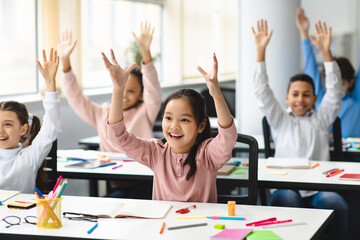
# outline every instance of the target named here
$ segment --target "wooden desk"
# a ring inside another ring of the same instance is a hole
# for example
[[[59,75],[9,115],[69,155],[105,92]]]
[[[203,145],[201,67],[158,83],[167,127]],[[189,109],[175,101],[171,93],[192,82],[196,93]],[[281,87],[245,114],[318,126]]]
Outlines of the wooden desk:
[[[76,221],[63,218],[62,223],[63,227],[56,229],[39,229],[34,225],[28,224],[23,221],[23,217],[31,215],[36,216],[36,208],[28,210],[19,210],[4,208],[0,209],[1,218],[11,215],[15,215],[22,218],[21,224],[7,228],[4,221],[0,221],[0,239],[26,239],[30,240],[53,239],[161,239],[169,239],[173,240],[188,239],[207,240],[213,235],[221,231],[214,229],[214,225],[220,223],[225,224],[227,228],[245,228],[246,223],[272,217],[276,217],[279,219],[293,219],[294,222],[306,222],[305,225],[292,226],[270,229],[285,240],[316,239],[331,219],[332,210],[306,209],[262,206],[236,205],[236,215],[246,217],[246,221],[217,220],[203,219],[177,220],[176,217],[183,216],[174,212],[178,209],[187,207],[193,203],[185,202],[175,202],[159,201],[167,204],[170,203],[173,207],[164,219],[144,219],[134,218],[98,219],[98,227],[90,234],[86,233],[95,223],[84,221]],[[194,203],[197,207],[185,216],[194,216],[214,214],[222,214],[227,215],[227,204]],[[72,201],[81,200],[86,206],[88,197],[63,196],[62,205],[62,212],[66,211],[71,208]],[[167,227],[197,223],[205,223],[209,224],[206,226],[173,230],[167,230]],[[27,200],[35,198],[33,194],[20,194],[7,201],[6,203],[17,200]],[[136,202],[139,204],[146,204],[147,200],[116,199],[126,204],[128,202]],[[166,222],[166,227],[164,233],[160,235],[159,232],[163,222]],[[100,206],[102,198],[96,198]],[[95,206],[87,206],[92,209]]]

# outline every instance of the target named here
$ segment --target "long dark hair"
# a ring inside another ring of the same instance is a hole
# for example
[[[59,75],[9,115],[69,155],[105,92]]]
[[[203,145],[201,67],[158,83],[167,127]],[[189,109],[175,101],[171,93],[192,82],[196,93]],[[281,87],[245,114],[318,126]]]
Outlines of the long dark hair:
[[[186,179],[189,180],[195,173],[197,168],[195,159],[198,148],[201,143],[205,140],[211,137],[211,130],[208,115],[207,117],[206,109],[205,100],[201,94],[194,90],[190,89],[182,89],[169,95],[164,102],[162,109],[162,116],[164,116],[164,112],[167,105],[171,100],[175,99],[186,98],[189,102],[196,122],[198,127],[205,119],[206,123],[204,130],[200,133],[197,136],[194,146],[192,147],[188,156],[183,165],[189,164],[190,168],[189,172],[187,174]]]
[[[355,77],[355,71],[352,65],[348,59],[344,57],[335,57],[334,59],[337,63],[340,69],[341,74],[341,78],[346,81],[350,83]],[[355,86],[355,80],[352,85],[348,88],[348,92],[352,92],[354,90]]]

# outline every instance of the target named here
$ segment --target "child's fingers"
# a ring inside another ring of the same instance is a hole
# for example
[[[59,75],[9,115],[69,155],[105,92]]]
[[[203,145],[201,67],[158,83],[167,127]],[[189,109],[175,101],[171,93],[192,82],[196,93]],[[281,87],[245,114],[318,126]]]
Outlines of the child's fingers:
[[[111,67],[111,63],[110,62],[106,56],[103,52],[101,52],[104,63],[106,67],[107,68]]]
[[[256,35],[256,33],[254,27],[251,27],[253,34]]]
[[[57,51],[55,49],[54,53],[54,57],[53,60],[56,64],[57,58]]]
[[[273,33],[273,30],[274,29],[270,30],[268,37],[270,39]]]
[[[111,54],[111,58],[113,63],[118,65],[118,64],[115,57],[113,49],[110,49]]]
[[[260,32],[260,21],[258,19],[257,24],[257,31]]]
[[[315,23],[315,28],[316,34],[319,34],[319,30],[318,23]]]
[[[265,30],[266,36],[268,33],[268,29],[267,20],[265,20]]]
[[[326,22],[323,22],[324,29],[324,33],[327,34],[328,33],[327,28]]]
[[[50,49],[49,61],[52,61],[53,59],[53,48]]]
[[[153,35],[155,28],[156,27],[153,27],[151,32],[151,36],[153,36]]]
[[[332,33],[332,27],[329,27],[329,34],[331,37]]]
[[[60,60],[59,56],[57,56],[56,61],[56,63],[57,69],[60,61]]]
[[[309,35],[310,39],[313,44],[315,44],[315,40],[316,41],[313,35]]]
[[[265,20],[261,19],[261,27],[260,25],[262,32],[264,29],[264,21]]]
[[[43,68],[39,60],[36,60],[37,65],[39,70],[42,71],[43,71]]]
[[[46,53],[44,49],[43,50],[43,58],[44,64],[47,60]]]
[[[205,79],[207,75],[208,75],[199,65],[197,68],[199,72],[203,75],[203,76]]]

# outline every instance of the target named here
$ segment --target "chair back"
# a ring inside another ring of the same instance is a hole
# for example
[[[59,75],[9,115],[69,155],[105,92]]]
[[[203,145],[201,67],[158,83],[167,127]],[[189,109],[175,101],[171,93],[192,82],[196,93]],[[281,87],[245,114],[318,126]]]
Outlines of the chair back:
[[[264,116],[262,120],[263,135],[264,139],[264,144],[265,150],[264,148],[265,158],[268,158],[274,156],[274,152],[275,150],[271,148],[272,137],[271,136],[271,130],[267,120],[265,116]]]
[[[242,134],[238,134],[237,141],[239,143],[247,144],[249,147],[249,153],[248,151],[249,157],[248,180],[239,182],[238,187],[247,187],[247,194],[236,195],[218,195],[218,202],[225,203],[230,200],[235,201],[238,205],[238,203],[242,204],[255,205],[257,204],[258,188],[258,144],[257,140],[253,137],[248,135]]]
[[[221,90],[224,97],[226,103],[232,115],[235,116],[235,111],[236,107],[235,105],[236,99],[235,90],[234,88],[220,87],[220,91]],[[201,93],[205,99],[205,102],[208,116],[211,117],[217,117],[214,101],[210,94],[208,89],[206,88],[201,91]]]
[[[331,154],[331,160],[336,161],[340,161],[344,160],[343,155],[342,142],[341,125],[341,121],[339,117],[336,117],[336,118],[333,124],[333,154]]]
[[[36,181],[36,186],[41,190],[46,193],[47,193],[52,190],[52,189],[55,185],[58,177],[57,168],[57,140],[55,140],[52,145],[52,147],[50,151],[44,161],[42,165],[38,171],[38,175]]]

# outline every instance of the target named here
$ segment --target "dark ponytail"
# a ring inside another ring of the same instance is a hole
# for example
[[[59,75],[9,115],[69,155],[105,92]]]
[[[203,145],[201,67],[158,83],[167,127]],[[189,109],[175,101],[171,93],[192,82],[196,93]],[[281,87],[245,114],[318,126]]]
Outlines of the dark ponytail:
[[[195,157],[199,146],[203,141],[211,137],[211,130],[210,126],[209,119],[206,112],[205,100],[201,94],[194,90],[190,89],[182,89],[169,95],[164,102],[162,109],[162,116],[164,113],[166,106],[170,101],[174,99],[185,98],[189,101],[195,120],[198,127],[205,119],[206,123],[204,130],[198,134],[194,145],[191,149],[187,158],[184,162],[184,165],[189,164],[190,168],[189,172],[187,174],[186,179],[189,180],[195,173],[197,168],[196,161]]]

